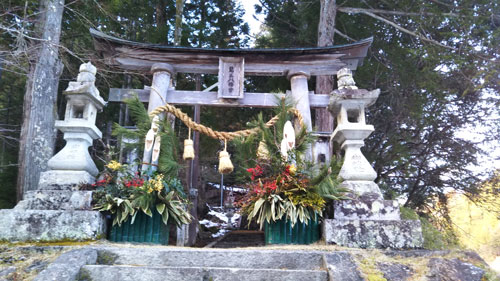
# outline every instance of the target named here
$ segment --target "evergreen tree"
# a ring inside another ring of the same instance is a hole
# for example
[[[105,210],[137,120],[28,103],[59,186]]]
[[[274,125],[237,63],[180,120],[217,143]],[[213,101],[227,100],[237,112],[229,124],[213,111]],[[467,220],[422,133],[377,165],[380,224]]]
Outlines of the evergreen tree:
[[[59,117],[63,115],[65,102],[61,94],[68,82],[74,80],[78,73],[79,64],[91,60],[99,68],[96,85],[100,90],[102,96],[107,99],[108,89],[112,87],[140,88],[151,84],[150,77],[145,73],[136,74],[119,72],[115,69],[109,69],[105,62],[101,62],[95,54],[92,40],[88,30],[94,28],[115,36],[134,41],[173,45],[175,21],[175,1],[157,0],[146,1],[130,0],[119,1],[109,0],[100,1],[85,0],[70,2],[65,6],[62,24],[62,32],[59,50],[64,69],[60,81],[57,104]],[[14,1],[0,2],[1,15],[0,20],[0,97],[0,116],[4,117],[0,123],[0,160],[1,178],[5,179],[1,189],[0,201],[7,202],[0,207],[11,207],[16,200],[12,196],[15,185],[19,132],[22,116],[22,104],[25,80],[29,72],[30,57],[26,55],[31,51],[32,43],[36,42],[35,20],[39,6],[38,1]],[[181,45],[197,47],[235,47],[246,46],[248,39],[248,26],[241,19],[243,11],[237,1],[227,0],[212,1],[191,1],[185,4]],[[119,119],[118,104],[110,104],[98,118],[97,125],[107,138],[111,123]],[[179,78],[178,89],[194,87],[194,77]],[[96,142],[92,154],[97,157],[107,148]],[[204,76],[201,83],[211,85],[215,80],[213,76]],[[191,30],[199,30],[204,36],[197,37]],[[65,144],[60,138],[56,146],[61,147]],[[105,143],[110,143],[108,138]]]
[[[484,170],[471,169],[478,166],[478,158],[485,154],[480,145],[484,141],[498,139],[499,127],[491,117],[498,108],[500,87],[498,58],[499,54],[500,12],[499,4],[491,1],[457,1],[453,2],[423,1],[344,1],[337,3],[337,16],[335,28],[335,44],[342,44],[373,36],[374,42],[363,66],[359,67],[354,77],[360,88],[381,88],[381,94],[375,106],[368,110],[368,121],[377,128],[367,141],[364,151],[378,173],[377,182],[384,190],[387,197],[406,196],[406,206],[425,208],[436,196],[445,200],[444,192],[449,189],[461,190],[471,194],[479,192],[476,187]],[[320,1],[290,1],[262,0],[255,10],[266,14],[266,29],[256,43],[261,47],[303,47],[316,45],[320,5]],[[487,132],[477,139],[465,138],[459,132],[465,133],[485,128]]]

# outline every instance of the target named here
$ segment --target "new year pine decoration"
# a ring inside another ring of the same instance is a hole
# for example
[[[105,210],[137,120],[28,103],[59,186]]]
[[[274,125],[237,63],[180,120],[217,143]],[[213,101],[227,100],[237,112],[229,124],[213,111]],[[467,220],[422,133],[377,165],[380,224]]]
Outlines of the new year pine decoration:
[[[152,163],[158,161],[159,156],[160,152],[161,140],[161,136],[159,135],[157,135],[155,139],[153,148],[152,157]]]
[[[224,140],[224,150],[219,153],[219,167],[218,169],[220,174],[228,174],[232,172],[234,168],[232,163],[230,159],[230,156],[226,149],[227,149],[227,142],[228,141]]]
[[[191,128],[189,128],[188,137],[188,139],[185,139],[184,142],[184,146],[183,159],[186,160],[193,160],[195,156],[193,144],[193,140],[191,138]]]
[[[151,128],[150,129],[146,135],[145,142],[145,151],[150,151],[153,147],[154,141],[159,129],[158,125],[159,119],[159,117],[158,116],[154,116],[151,124]]]
[[[287,121],[284,126],[283,131],[283,139],[282,139],[280,148],[281,154],[284,160],[287,161],[288,157],[288,151],[292,150],[295,146],[295,131],[291,122]]]

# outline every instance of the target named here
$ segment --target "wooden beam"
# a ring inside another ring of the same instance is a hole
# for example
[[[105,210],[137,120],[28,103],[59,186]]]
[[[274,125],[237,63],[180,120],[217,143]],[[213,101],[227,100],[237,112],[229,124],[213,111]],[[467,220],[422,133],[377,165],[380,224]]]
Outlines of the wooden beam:
[[[302,71],[310,73],[312,76],[321,75],[335,75],[340,68],[347,67],[354,71],[358,63],[358,59],[353,59],[339,60],[338,59],[331,61],[309,61],[308,63],[288,62],[268,62],[266,63],[246,62],[244,76],[285,76],[291,71]],[[177,73],[183,73],[218,74],[219,66],[217,62],[209,62],[187,61],[161,60],[157,61],[167,62],[173,64]],[[127,70],[147,72],[156,61],[152,61],[139,58],[123,57],[113,57],[105,60],[106,64]],[[143,56],[148,58],[148,55]]]
[[[335,75],[340,68],[347,67],[354,71],[361,64],[373,39],[368,38],[352,44],[322,47],[304,48],[268,49],[217,49],[170,46],[133,42],[110,36],[91,28],[90,32],[94,40],[96,50],[102,57],[106,65],[128,70],[141,72],[148,71],[154,63],[168,63],[174,67],[175,72],[182,73],[201,73],[218,74],[219,58],[236,57],[244,59],[245,63],[245,69],[244,74],[248,76],[286,76],[290,72],[302,71],[313,75]]]
[[[243,99],[232,100],[218,99],[217,96],[217,92],[189,91],[182,91],[171,89],[169,89],[166,101],[171,104],[180,105],[196,105],[222,107],[251,107],[268,108],[275,107],[278,99],[284,97],[284,94],[260,93],[245,93]],[[110,90],[108,101],[111,102],[122,102],[126,99],[133,97],[133,95],[138,95],[140,101],[146,103],[149,101],[150,89],[134,89],[112,88]],[[316,95],[312,92],[309,92],[309,99],[310,107],[315,108],[324,108],[328,106],[330,95]]]

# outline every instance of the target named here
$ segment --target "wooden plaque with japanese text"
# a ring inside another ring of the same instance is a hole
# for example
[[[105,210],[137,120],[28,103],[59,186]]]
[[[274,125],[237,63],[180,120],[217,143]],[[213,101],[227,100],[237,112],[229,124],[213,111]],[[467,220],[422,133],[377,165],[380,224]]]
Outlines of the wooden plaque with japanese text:
[[[236,57],[219,57],[219,71],[218,98],[231,99],[239,99],[243,98],[244,93],[243,92],[244,68],[244,58]]]

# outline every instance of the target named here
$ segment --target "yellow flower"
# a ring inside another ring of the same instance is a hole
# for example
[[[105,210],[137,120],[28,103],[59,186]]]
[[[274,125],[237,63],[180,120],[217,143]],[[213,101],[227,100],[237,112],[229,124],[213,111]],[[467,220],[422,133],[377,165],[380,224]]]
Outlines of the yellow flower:
[[[163,180],[164,176],[163,174],[159,174],[155,176],[155,179],[150,179],[149,182],[153,187],[153,189],[159,192],[162,190],[163,186]]]
[[[115,171],[121,168],[122,166],[123,165],[118,162],[114,160],[111,161],[105,166],[114,171]]]
[[[153,190],[151,187],[148,187],[147,193],[151,193]]]
[[[294,176],[296,173],[297,169],[295,165],[296,164],[291,164],[289,168],[290,175]]]
[[[155,185],[154,186],[155,190],[157,191],[161,191],[161,190],[163,187],[163,185],[161,181],[156,181]]]

